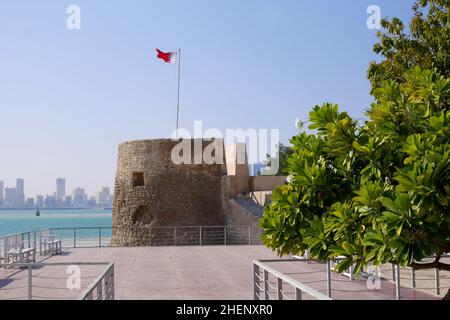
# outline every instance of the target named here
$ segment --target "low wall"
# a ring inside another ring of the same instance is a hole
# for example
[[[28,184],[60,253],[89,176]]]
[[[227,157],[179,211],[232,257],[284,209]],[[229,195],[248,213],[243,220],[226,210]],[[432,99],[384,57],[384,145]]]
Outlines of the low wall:
[[[250,238],[250,244],[260,244],[261,242],[259,238],[262,233],[262,230],[260,226],[260,220],[262,216],[263,208],[250,199],[239,197],[233,198],[227,200],[225,213],[227,226],[248,226],[250,229],[250,237],[249,234],[248,228],[236,230],[236,238],[241,240]]]
[[[249,182],[250,191],[270,191],[281,185],[285,184],[287,181],[287,177],[285,176],[251,176]]]

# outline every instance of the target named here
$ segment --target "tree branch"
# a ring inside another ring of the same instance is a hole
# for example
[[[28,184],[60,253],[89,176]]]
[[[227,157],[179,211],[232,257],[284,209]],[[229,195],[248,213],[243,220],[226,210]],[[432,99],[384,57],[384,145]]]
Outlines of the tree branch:
[[[441,270],[450,271],[450,264],[447,264],[440,262],[441,255],[438,255],[433,262],[422,263],[414,262],[410,265],[410,266],[416,270],[432,269],[436,269]]]

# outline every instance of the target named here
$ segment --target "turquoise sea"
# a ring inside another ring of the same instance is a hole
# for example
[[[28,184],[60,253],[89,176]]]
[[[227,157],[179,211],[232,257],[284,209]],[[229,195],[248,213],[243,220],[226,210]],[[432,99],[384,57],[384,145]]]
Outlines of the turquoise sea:
[[[40,229],[49,227],[54,228],[96,227],[112,227],[112,214],[111,210],[40,210],[40,216],[37,217],[34,210],[0,210],[0,236],[31,231],[36,231]]]

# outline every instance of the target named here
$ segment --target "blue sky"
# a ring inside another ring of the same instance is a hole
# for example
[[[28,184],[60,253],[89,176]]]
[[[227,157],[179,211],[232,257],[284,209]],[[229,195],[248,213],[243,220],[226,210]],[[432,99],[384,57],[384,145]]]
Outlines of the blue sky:
[[[369,61],[377,58],[372,52],[376,31],[366,28],[367,6],[374,4],[380,6],[382,16],[396,16],[407,22],[411,14],[412,0],[395,1],[381,0],[306,1],[294,0],[219,0],[161,1],[141,0],[119,1],[93,0],[49,1],[1,0],[0,5],[0,178],[9,186],[14,186],[16,177],[24,177],[26,195],[51,194],[55,191],[55,178],[66,177],[68,190],[82,185],[90,194],[104,185],[113,187],[118,143],[126,140],[169,137],[175,125],[177,68],[155,59],[155,47],[169,52],[182,47],[181,126],[192,131],[194,120],[202,120],[204,128],[280,129],[281,142],[287,142],[296,132],[294,121],[296,117],[306,119],[312,106],[326,102],[337,103],[357,118],[362,117],[371,100],[366,72]],[[66,29],[66,9],[71,3],[81,7],[81,30]]]

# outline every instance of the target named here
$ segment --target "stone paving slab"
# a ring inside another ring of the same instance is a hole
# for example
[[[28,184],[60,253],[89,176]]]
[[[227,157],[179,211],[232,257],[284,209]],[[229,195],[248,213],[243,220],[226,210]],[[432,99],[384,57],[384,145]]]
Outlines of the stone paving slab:
[[[253,299],[252,260],[277,259],[276,255],[264,246],[190,246],[188,247],[119,247],[66,249],[63,255],[48,258],[45,262],[114,262],[115,276],[115,299],[206,299],[221,300],[226,299],[249,300]],[[74,299],[104,270],[104,266],[86,266],[81,268],[82,286],[79,290],[65,290],[67,278],[66,267],[44,267],[33,271],[33,298],[45,298]],[[332,296],[336,299],[395,299],[395,285],[387,279],[382,281],[381,290],[368,290],[366,280],[351,281],[344,276],[332,273],[333,287]],[[326,265],[319,263],[307,263],[301,262],[277,263],[270,264],[279,271],[288,273],[294,278],[326,294]],[[0,299],[18,298],[26,299],[26,270],[10,269],[0,269]],[[413,289],[402,288],[402,299],[435,299],[439,297]],[[286,285],[285,292],[288,297],[293,290]],[[270,293],[275,298],[275,290]]]

